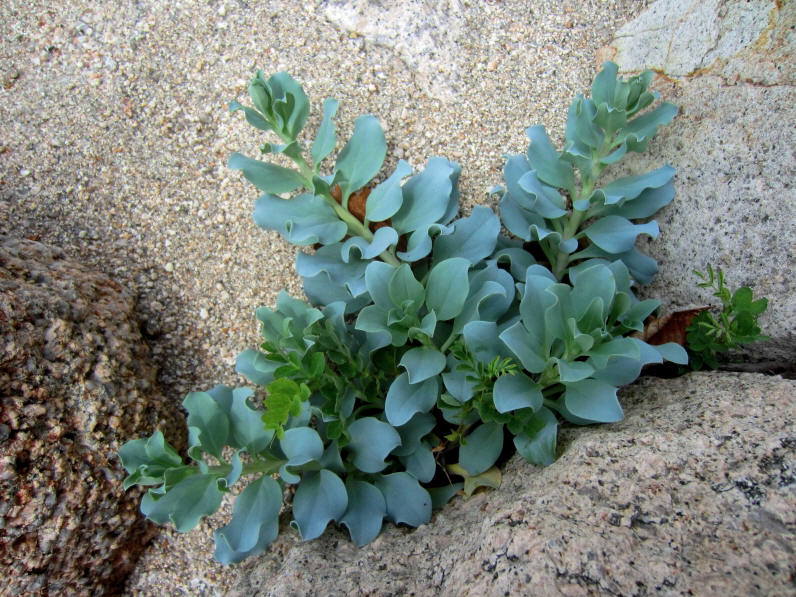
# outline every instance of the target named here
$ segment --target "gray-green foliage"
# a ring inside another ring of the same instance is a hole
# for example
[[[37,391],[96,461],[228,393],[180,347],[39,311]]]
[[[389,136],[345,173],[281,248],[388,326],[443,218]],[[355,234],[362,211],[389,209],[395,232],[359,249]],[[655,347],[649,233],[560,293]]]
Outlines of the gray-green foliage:
[[[643,152],[658,127],[671,121],[678,109],[665,102],[643,114],[637,114],[656,99],[656,94],[646,90],[652,75],[647,71],[626,81],[616,77],[617,66],[607,62],[593,82],[591,99],[578,96],[569,108],[564,147],[560,152],[555,150],[542,126],[536,125],[525,130],[529,143],[526,154],[508,156],[504,170],[505,186],[494,190],[501,195],[500,210],[502,222],[511,233],[524,240],[536,242],[557,279],[561,279],[571,266],[585,259],[598,258],[623,261],[638,283],[647,284],[657,270],[656,262],[635,248],[636,237],[641,234],[658,237],[658,225],[653,221],[635,225],[631,219],[648,218],[671,201],[674,195],[672,181],[675,170],[668,165],[641,175],[621,178],[602,184],[599,176],[606,167],[617,162],[628,152]]]
[[[331,521],[344,525],[359,546],[377,536],[384,520],[416,526],[429,520],[432,505],[443,505],[462,485],[467,496],[478,486],[498,486],[497,462],[509,437],[523,458],[544,466],[555,461],[559,417],[576,424],[615,422],[622,417],[616,388],[633,381],[647,363],[687,361],[679,345],[651,346],[631,336],[659,303],[635,298],[633,284],[648,282],[655,265],[633,247],[638,233],[657,234],[655,222],[635,224],[630,220],[648,217],[672,199],[672,168],[598,184],[601,170],[630,151],[642,151],[658,126],[671,120],[676,110],[666,103],[639,115],[655,98],[648,90],[649,72],[622,82],[610,62],[594,81],[591,100],[578,96],[570,108],[563,152],[554,151],[542,127],[530,127],[527,155],[508,156],[500,208],[503,225],[517,238],[501,237],[501,219],[486,207],[475,207],[468,216],[457,219],[459,165],[433,156],[419,173],[402,161],[381,183],[373,184],[386,154],[385,138],[374,116],[360,116],[328,173],[320,169],[337,145],[333,120],[338,102],[325,100],[321,122],[307,158],[300,137],[311,107],[300,86],[283,72],[266,79],[259,72],[249,87],[253,108],[231,103],[256,128],[276,135],[281,144],[264,143],[262,154],[283,154],[296,165],[293,169],[234,154],[229,163],[264,193],[255,201],[254,220],[261,227],[276,230],[293,245],[316,246],[314,252],[300,252],[295,262],[310,303],[280,294],[275,307],[256,310],[264,341],[259,350],[245,350],[237,360],[236,370],[266,393],[262,409],[251,389],[218,387],[185,397],[189,443],[186,463],[159,434],[126,443],[119,453],[129,475],[124,486],[148,485],[141,509],[153,522],[171,522],[183,532],[217,508],[224,493],[244,476],[249,482],[236,499],[232,521],[216,532],[216,558],[231,563],[263,550],[276,535],[284,485],[294,485],[293,525],[305,540],[319,536]],[[348,208],[350,198],[368,184],[372,188],[359,217]],[[446,481],[448,474],[463,478],[458,485]]]

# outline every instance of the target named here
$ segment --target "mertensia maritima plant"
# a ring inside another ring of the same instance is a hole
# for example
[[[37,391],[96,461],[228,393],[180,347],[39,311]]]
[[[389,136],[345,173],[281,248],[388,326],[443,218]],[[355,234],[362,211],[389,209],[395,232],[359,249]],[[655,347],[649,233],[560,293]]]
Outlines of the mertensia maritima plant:
[[[659,226],[649,218],[673,199],[673,168],[666,165],[641,175],[603,180],[602,171],[631,153],[644,151],[658,127],[671,121],[677,109],[649,91],[650,71],[624,80],[608,62],[592,83],[591,98],[577,96],[569,108],[563,149],[555,149],[542,126],[528,127],[526,153],[506,156],[503,185],[489,191],[500,196],[499,214],[477,205],[467,217],[459,217],[458,164],[434,156],[417,172],[403,160],[376,185],[386,154],[386,140],[375,116],[357,117],[351,136],[336,154],[335,99],[324,100],[320,125],[308,148],[300,140],[311,106],[300,85],[285,73],[255,76],[248,88],[252,106],[229,104],[270,139],[261,146],[262,160],[233,153],[228,162],[262,193],[254,202],[254,222],[306,250],[297,254],[295,269],[302,279],[306,300],[280,293],[275,306],[257,309],[264,343],[239,355],[235,369],[258,389],[217,387],[185,397],[188,433],[187,461],[168,444],[161,433],[127,442],[120,451],[128,486],[147,486],[140,509],[151,520],[187,531],[216,509],[235,483],[247,482],[236,498],[231,522],[215,532],[215,558],[227,564],[260,552],[277,536],[285,486],[293,486],[292,525],[305,540],[320,536],[331,522],[342,524],[358,546],[375,539],[385,520],[417,527],[456,493],[499,484],[498,458],[510,445],[531,464],[548,465],[554,462],[559,421],[581,424],[615,422],[623,417],[616,389],[635,380],[647,363],[687,363],[687,352],[678,344],[650,345],[634,336],[660,303],[635,297],[636,285],[649,283],[657,269],[655,261],[635,247],[639,234],[656,238]],[[295,165],[291,169],[268,161],[277,153]]]

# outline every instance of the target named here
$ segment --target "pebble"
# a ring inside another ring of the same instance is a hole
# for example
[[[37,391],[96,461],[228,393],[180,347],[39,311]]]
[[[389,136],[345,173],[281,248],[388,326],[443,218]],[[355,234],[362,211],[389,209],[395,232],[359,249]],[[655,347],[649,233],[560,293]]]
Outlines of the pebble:
[[[164,266],[164,270],[169,273],[173,272],[175,267],[173,263],[171,262],[167,262]]]

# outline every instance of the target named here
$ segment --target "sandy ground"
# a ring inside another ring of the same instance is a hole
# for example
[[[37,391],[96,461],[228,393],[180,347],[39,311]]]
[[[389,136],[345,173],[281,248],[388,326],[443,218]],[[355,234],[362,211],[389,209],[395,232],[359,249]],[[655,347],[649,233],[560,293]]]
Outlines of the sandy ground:
[[[201,1],[84,1],[2,0],[0,16],[0,233],[37,239],[58,246],[138,292],[142,326],[159,368],[162,391],[176,408],[186,392],[222,383],[241,384],[232,367],[238,351],[258,344],[253,309],[272,302],[282,287],[301,297],[300,285],[291,267],[295,251],[275,234],[258,229],[249,217],[256,190],[224,165],[231,151],[253,155],[264,140],[238,114],[229,116],[225,104],[232,99],[245,100],[245,84],[257,67],[268,73],[284,69],[303,83],[315,109],[305,131],[315,132],[323,97],[339,99],[338,139],[350,133],[355,116],[368,112],[378,116],[388,139],[388,165],[401,157],[419,169],[429,155],[443,155],[462,164],[461,188],[464,210],[488,201],[484,190],[501,182],[502,154],[524,151],[526,126],[542,122],[559,139],[567,105],[575,93],[585,93],[596,70],[595,50],[608,43],[615,31],[649,5],[643,0],[567,0],[404,2],[411,20],[423,15],[443,34],[436,54],[413,40],[376,39],[367,21],[353,19],[353,31],[341,26],[339,15],[366,2],[219,0]],[[235,573],[212,562],[211,528],[223,520],[224,512],[185,536],[165,531],[149,550],[125,589],[129,595],[224,595],[234,584]]]

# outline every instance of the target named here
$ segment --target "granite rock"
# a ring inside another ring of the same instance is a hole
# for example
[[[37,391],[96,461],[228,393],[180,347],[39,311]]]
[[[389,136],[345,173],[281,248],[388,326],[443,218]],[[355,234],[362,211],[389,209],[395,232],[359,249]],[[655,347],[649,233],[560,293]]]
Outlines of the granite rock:
[[[324,4],[324,12],[327,18],[338,27],[362,37],[369,42],[391,48],[397,52],[405,63],[418,74],[423,85],[432,96],[444,99],[454,96],[459,90],[460,75],[457,71],[458,39],[465,32],[460,0],[448,0],[441,2],[426,0],[401,0],[385,3],[362,0],[333,0]]]
[[[177,421],[158,420],[160,398],[155,383],[155,371],[135,317],[135,296],[107,277],[64,257],[61,251],[33,241],[0,239],[0,496],[0,569],[4,578],[3,595],[96,595],[121,593],[125,578],[156,528],[146,524],[137,512],[138,492],[125,495],[120,484],[124,474],[115,452],[123,441],[159,426],[172,429]]]
[[[796,3],[716,1],[700,2],[661,0],[621,29],[612,45],[619,50],[614,57],[623,73],[633,72],[645,66],[661,71],[655,84],[665,98],[679,106],[679,115],[651,142],[649,151],[630,160],[630,173],[639,173],[668,163],[676,168],[676,199],[657,216],[662,234],[646,250],[659,261],[659,273],[645,294],[663,300],[663,311],[716,303],[709,291],[697,288],[691,269],[705,270],[708,263],[723,268],[729,288],[750,285],[757,296],[769,297],[769,309],[761,318],[763,332],[773,340],[749,346],[742,357],[784,371],[793,371],[796,360],[796,281],[791,273],[796,256],[796,205],[793,184],[796,171],[792,122],[796,122],[796,103],[792,25],[796,16]],[[642,57],[634,48],[649,45],[650,53]],[[653,52],[655,43],[666,48],[666,55]]]
[[[534,467],[515,455],[505,467],[501,490],[478,493],[469,499],[457,498],[432,518],[431,524],[412,530],[387,525],[377,540],[357,550],[340,531],[330,529],[318,540],[294,545],[287,553],[267,553],[241,569],[236,595],[490,595],[792,595],[796,522],[794,381],[757,374],[697,373],[672,380],[646,378],[620,394],[626,413],[624,421],[607,426],[564,429],[559,460],[547,468]]]
[[[706,71],[715,71],[727,78],[736,78],[760,84],[793,84],[796,79],[796,67],[789,57],[792,47],[793,34],[791,27],[796,9],[791,2],[727,0],[660,0],[651,5],[648,10],[618,30],[611,46],[616,50],[615,60],[630,71],[648,68],[677,77],[700,74]]]

